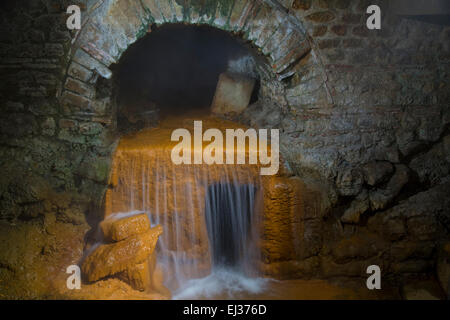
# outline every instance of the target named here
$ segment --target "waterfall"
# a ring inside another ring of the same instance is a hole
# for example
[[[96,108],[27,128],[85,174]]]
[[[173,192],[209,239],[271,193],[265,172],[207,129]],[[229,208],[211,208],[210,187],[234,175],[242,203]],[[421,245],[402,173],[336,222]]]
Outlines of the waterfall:
[[[254,241],[252,231],[252,225],[254,209],[254,199],[257,188],[253,185],[242,185],[230,183],[221,183],[212,185],[208,188],[205,211],[207,228],[212,259],[212,268],[230,268],[240,271],[251,271],[251,259],[252,255],[255,251]]]
[[[170,156],[170,128],[162,128],[143,131],[135,135],[122,139],[114,156],[111,181],[112,186],[107,192],[105,202],[105,215],[133,212],[144,212],[148,214],[152,225],[161,224],[164,230],[157,244],[157,260],[164,270],[166,286],[173,292],[192,280],[207,277],[217,272],[227,271],[237,273],[243,277],[256,275],[255,263],[260,260],[258,241],[259,237],[260,215],[256,199],[261,195],[261,183],[258,168],[254,165],[173,165]]]

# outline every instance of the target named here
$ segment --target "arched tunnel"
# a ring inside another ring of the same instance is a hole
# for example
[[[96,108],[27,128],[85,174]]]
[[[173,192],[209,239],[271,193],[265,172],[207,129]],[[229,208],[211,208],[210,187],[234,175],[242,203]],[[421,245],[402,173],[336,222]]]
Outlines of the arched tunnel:
[[[381,29],[368,29],[365,1],[273,0],[211,1],[145,0],[77,1],[81,16],[80,29],[68,30],[66,5],[61,2],[45,0],[4,4],[0,31],[1,83],[0,147],[2,178],[0,182],[0,298],[17,299],[374,299],[444,298],[448,296],[450,207],[450,159],[448,67],[450,29],[443,15],[434,21],[432,11],[424,18],[411,8],[393,7],[381,0]],[[383,288],[369,291],[366,281],[374,265],[382,273]],[[79,289],[70,289],[68,270],[79,270]]]

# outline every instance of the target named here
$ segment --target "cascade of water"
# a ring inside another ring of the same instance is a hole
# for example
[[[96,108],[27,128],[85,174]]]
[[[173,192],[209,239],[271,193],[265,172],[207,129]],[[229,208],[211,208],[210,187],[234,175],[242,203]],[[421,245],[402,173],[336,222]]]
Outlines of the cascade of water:
[[[259,168],[249,165],[186,165],[176,166],[171,163],[169,148],[162,146],[151,148],[137,148],[118,150],[115,155],[113,171],[117,179],[117,185],[107,193],[107,206],[106,215],[128,212],[142,211],[148,214],[152,225],[162,224],[164,231],[158,242],[158,261],[163,267],[167,288],[174,290],[191,279],[205,277],[216,269],[228,268],[248,275],[254,269],[252,264],[257,258],[258,246],[256,242],[259,225],[259,213],[254,210],[256,197],[261,188]]]
[[[256,191],[254,185],[242,185],[229,183],[221,183],[210,186],[207,193],[205,214],[211,252],[212,258],[213,268],[230,268],[241,271],[251,270],[251,262],[252,252],[254,252],[251,229],[251,225],[253,218],[254,195]]]

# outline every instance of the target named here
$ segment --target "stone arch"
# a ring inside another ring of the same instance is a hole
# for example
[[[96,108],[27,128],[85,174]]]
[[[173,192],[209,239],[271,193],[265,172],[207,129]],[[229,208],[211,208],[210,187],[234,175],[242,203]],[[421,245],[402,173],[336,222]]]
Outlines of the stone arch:
[[[279,81],[286,79],[295,73],[293,66],[301,59],[311,52],[311,44],[300,23],[293,17],[277,1],[259,0],[120,0],[88,1],[82,28],[75,37],[71,50],[68,66],[61,89],[58,94],[65,114],[75,116],[79,115],[90,118],[100,118],[105,109],[104,102],[95,98],[95,85],[99,76],[108,79],[113,75],[108,66],[119,61],[122,54],[127,48],[141,37],[150,32],[153,24],[160,25],[168,23],[204,24],[237,34],[257,47],[270,61],[271,69]],[[298,83],[292,88],[288,88],[287,94],[296,99],[298,92],[306,84]]]

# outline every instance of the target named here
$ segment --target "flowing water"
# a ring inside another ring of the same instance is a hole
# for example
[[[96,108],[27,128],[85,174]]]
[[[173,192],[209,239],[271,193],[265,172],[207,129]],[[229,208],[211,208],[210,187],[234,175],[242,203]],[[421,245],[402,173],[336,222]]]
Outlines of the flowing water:
[[[176,143],[170,142],[171,132],[177,128],[193,129],[193,119],[164,121],[158,129],[147,130],[122,138],[114,157],[111,178],[105,201],[105,217],[116,215],[124,216],[144,212],[148,214],[152,225],[162,224],[164,231],[157,243],[157,261],[164,272],[165,284],[171,291],[174,299],[334,299],[373,298],[365,288],[365,282],[356,284],[353,288],[346,288],[321,280],[292,280],[280,281],[259,277],[258,268],[262,260],[261,251],[278,253],[282,242],[282,252],[296,252],[296,235],[302,234],[302,225],[298,219],[302,198],[289,187],[295,180],[276,178],[262,178],[259,174],[259,168],[254,165],[174,165],[169,154]],[[204,120],[205,129],[211,127],[220,129],[235,128],[236,124],[208,118]],[[271,246],[267,239],[276,239],[277,246]]]
[[[175,298],[188,297],[193,298],[197,295],[215,295],[221,290],[231,295],[235,292],[256,292],[262,289],[265,281],[257,278],[255,263],[260,260],[258,243],[260,226],[260,210],[257,203],[261,201],[261,184],[258,166],[252,165],[175,165],[171,162],[170,153],[174,143],[170,142],[170,134],[174,128],[192,126],[192,121],[167,125],[157,129],[147,130],[122,139],[114,157],[111,182],[114,187],[106,192],[105,215],[146,212],[149,216],[152,225],[162,224],[164,231],[158,242],[158,262],[165,272],[165,284],[174,294]],[[230,123],[225,124],[220,120],[209,120],[208,125],[215,128],[232,127]]]

